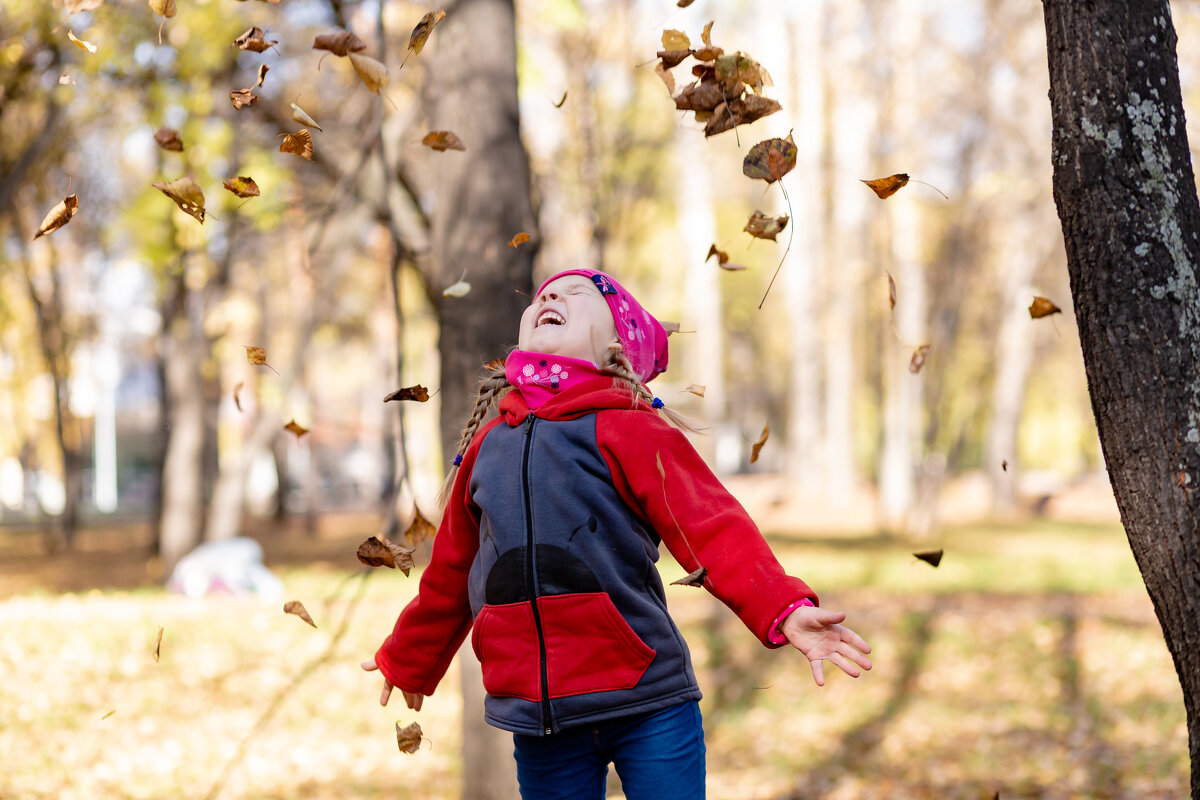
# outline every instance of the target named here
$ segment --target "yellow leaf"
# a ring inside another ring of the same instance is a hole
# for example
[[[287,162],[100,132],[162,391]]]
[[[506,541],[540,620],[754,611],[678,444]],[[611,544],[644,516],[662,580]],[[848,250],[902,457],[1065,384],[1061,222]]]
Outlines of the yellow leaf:
[[[312,162],[314,155],[311,133],[306,129],[302,129],[294,134],[280,134],[284,139],[279,148],[279,152],[295,154]]]
[[[291,103],[291,107],[293,112],[292,119],[308,127],[321,131],[322,129],[311,116],[295,103]]]
[[[244,346],[246,351],[248,364],[259,366],[266,366],[279,374],[273,367],[267,363],[265,349],[257,346]]]
[[[455,283],[443,290],[443,297],[459,298],[463,297],[471,291],[471,284],[463,280]]]
[[[681,31],[673,29],[667,29],[663,31],[661,39],[664,51],[682,51],[691,49],[690,41],[687,35]]]
[[[76,194],[70,194],[46,214],[33,238],[36,239],[54,232],[68,223],[78,210],[78,199]]]
[[[157,15],[167,18],[174,17],[177,12],[175,0],[148,0],[148,4]]]
[[[1057,313],[1061,313],[1061,308],[1045,297],[1035,296],[1029,308],[1030,317],[1035,319],[1042,318]]]
[[[367,87],[376,94],[380,94],[382,88],[386,87],[389,82],[387,67],[382,63],[375,59],[356,52],[349,52],[349,58],[356,72]]]
[[[237,177],[225,180],[223,184],[224,188],[240,198],[246,198],[260,195],[260,190],[256,183],[251,177],[245,176],[237,176]]]
[[[761,450],[768,438],[769,434],[769,425],[765,425],[759,439],[752,445],[751,452],[750,463],[756,462],[759,456]]]
[[[76,37],[71,30],[68,30],[68,39],[78,47],[90,53],[94,53],[97,52],[97,46],[91,43]]]
[[[426,13],[411,32],[408,48],[415,54],[419,54],[423,48],[434,27],[447,15],[444,9],[439,9],[438,11]]]
[[[523,232],[519,232],[512,238],[508,244],[511,247],[516,248],[521,244],[529,241],[531,237],[528,233]]]
[[[205,216],[205,202],[203,193],[199,186],[189,177],[184,177],[165,183],[152,183],[153,186],[174,201],[181,210],[193,217],[203,224]]]

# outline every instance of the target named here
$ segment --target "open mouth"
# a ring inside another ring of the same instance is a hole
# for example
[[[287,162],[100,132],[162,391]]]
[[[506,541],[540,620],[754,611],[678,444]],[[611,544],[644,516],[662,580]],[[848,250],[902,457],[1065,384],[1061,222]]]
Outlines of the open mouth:
[[[548,309],[540,313],[535,322],[535,329],[544,325],[565,325],[566,320],[559,312]]]

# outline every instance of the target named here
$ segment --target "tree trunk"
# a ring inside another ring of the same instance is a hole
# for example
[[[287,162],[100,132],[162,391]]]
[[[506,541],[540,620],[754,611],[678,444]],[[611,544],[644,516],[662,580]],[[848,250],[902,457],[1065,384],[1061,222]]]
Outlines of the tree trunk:
[[[1090,394],[1105,458],[1127,536],[1154,605],[1181,683],[1189,733],[1192,798],[1200,800],[1200,519],[1195,491],[1200,484],[1200,295],[1196,265],[1200,259],[1200,214],[1186,133],[1170,7],[1166,0],[1141,2],[1044,0],[1053,127],[1054,194],[1064,234],[1069,272]]]
[[[512,0],[460,0],[446,7],[447,16],[439,31],[439,69],[430,71],[424,90],[431,129],[453,130],[462,138],[467,151],[446,153],[439,166],[432,226],[432,265],[428,283],[439,317],[441,372],[441,436],[446,459],[452,457],[463,426],[474,404],[482,363],[505,355],[506,347],[516,343],[520,316],[528,299],[517,292],[531,291],[534,252],[538,239],[532,204],[528,158],[520,138],[516,72],[515,10]],[[460,659],[464,693],[463,798],[515,798],[517,794],[511,737],[482,722],[478,666],[472,657]],[[463,298],[444,298],[440,291],[465,274],[473,289]],[[506,243],[520,231],[530,233],[533,241],[517,249]]]

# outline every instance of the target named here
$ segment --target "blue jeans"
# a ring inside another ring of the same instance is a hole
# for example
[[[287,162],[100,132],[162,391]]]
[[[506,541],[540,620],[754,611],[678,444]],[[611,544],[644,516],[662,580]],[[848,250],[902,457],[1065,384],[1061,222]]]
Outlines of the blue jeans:
[[[702,722],[698,702],[690,701],[657,711],[564,729],[560,733],[543,737],[514,734],[518,781],[523,800],[600,800],[605,797],[608,765],[614,764],[627,800],[703,800],[705,793],[705,749]]]

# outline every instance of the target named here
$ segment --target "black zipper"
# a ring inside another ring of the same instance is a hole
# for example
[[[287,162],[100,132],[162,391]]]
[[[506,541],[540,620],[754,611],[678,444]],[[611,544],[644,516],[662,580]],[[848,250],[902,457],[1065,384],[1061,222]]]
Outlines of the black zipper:
[[[529,465],[533,429],[536,418],[530,413],[527,418],[526,433],[522,466],[522,478],[526,517],[526,569],[527,595],[530,599],[533,618],[539,646],[540,665],[542,726],[548,736],[553,730],[551,719],[552,713],[549,700],[546,645],[537,600],[537,589],[534,557],[535,545],[532,518],[532,504]]]

